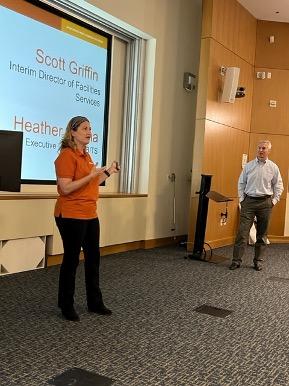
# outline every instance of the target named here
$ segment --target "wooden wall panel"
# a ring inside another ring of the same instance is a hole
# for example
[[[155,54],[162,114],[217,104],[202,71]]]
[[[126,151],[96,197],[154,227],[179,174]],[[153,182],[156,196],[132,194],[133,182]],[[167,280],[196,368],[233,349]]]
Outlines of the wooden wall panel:
[[[286,203],[285,215],[284,226],[284,236],[289,236],[289,194],[287,189],[287,195],[285,191]]]
[[[237,43],[235,52],[245,60],[254,66],[255,60],[256,38],[257,21],[241,4],[237,3],[238,13],[238,18]]]
[[[226,207],[225,203],[217,203],[211,200],[209,202],[209,206],[205,239],[205,241],[211,245],[211,247],[215,247],[232,244],[234,242],[238,223],[238,198],[233,201],[228,203],[227,211],[228,213],[227,221],[226,225],[221,225],[220,222],[221,217],[221,213],[225,213]]]
[[[228,0],[214,0],[213,5],[213,10],[212,33],[212,37],[230,50],[234,52],[234,48],[236,45],[236,37],[238,29],[238,19],[237,2]]]
[[[221,213],[225,211],[226,207],[224,203],[217,203],[210,200],[207,220],[207,224],[205,237],[205,241],[211,245],[211,247],[217,247],[234,243],[235,238],[239,221],[239,216],[238,214],[239,210],[238,206],[239,202],[237,198],[233,201],[228,203],[228,217],[227,224],[222,226],[220,223]],[[268,231],[269,237],[280,236],[284,235],[284,228],[286,204],[286,199],[281,199],[279,203],[274,207]]]
[[[208,83],[209,71],[210,55],[211,39],[207,38],[201,39],[200,62],[202,64],[199,69],[198,82],[200,86],[197,91],[196,119],[198,120],[206,118],[207,103]]]
[[[217,42],[211,39],[210,42],[210,56],[208,80],[207,108],[206,115],[207,119],[246,131],[250,131],[251,112],[253,91],[253,78],[254,74],[253,67]],[[232,66],[239,67],[240,69],[239,85],[246,87],[246,96],[235,100],[235,103],[221,103],[220,101],[221,91],[223,86],[224,78],[220,73],[221,66],[229,67]]]
[[[203,0],[202,5],[202,12],[203,16],[202,21],[202,28],[201,37],[203,38],[212,37],[212,27],[213,7],[213,0]]]
[[[289,83],[289,71],[276,69],[262,68],[257,67],[255,71],[265,72],[267,77],[269,71],[271,74],[271,79],[258,79],[254,75],[254,89],[252,113],[251,132],[282,134],[289,135],[289,101],[288,97]],[[269,100],[277,100],[277,107],[273,108],[269,106]]]
[[[203,173],[213,175],[211,189],[229,197],[237,197],[237,182],[242,169],[242,154],[247,154],[249,143],[249,133],[248,133],[218,124],[213,122],[207,121],[206,123],[205,140],[204,161],[203,166]]]
[[[243,7],[236,1],[228,0],[214,0],[213,3],[212,26],[212,37],[233,52],[249,63],[254,65],[256,37],[256,25],[257,27],[256,19]]]
[[[210,200],[207,220],[207,224],[205,237],[205,241],[214,247],[231,244],[234,242],[239,221],[238,209],[239,200],[234,198],[234,201],[228,203],[228,219],[226,225],[221,226],[220,221],[222,211],[224,214],[226,207],[224,203],[217,203]],[[273,208],[272,215],[268,231],[269,237],[280,236],[284,235],[286,200],[282,198],[279,203]]]
[[[255,62],[256,67],[262,67],[280,69],[289,69],[289,52],[288,48],[289,36],[289,23],[282,23],[258,20],[257,25],[256,55]],[[275,39],[274,43],[269,43],[269,36],[273,35]]]
[[[274,207],[272,211],[272,215],[268,231],[269,238],[270,240],[270,236],[282,236],[284,235],[285,221],[286,203],[286,199],[281,199]]]
[[[234,241],[238,218],[237,182],[241,171],[242,155],[248,153],[249,145],[254,76],[254,65],[256,34],[256,20],[236,0],[203,0],[202,54],[201,56],[198,98],[197,122],[202,121],[202,125],[198,124],[197,127],[202,128],[203,137],[199,132],[198,138],[203,139],[203,143],[194,142],[194,153],[200,156],[197,162],[197,169],[193,169],[192,191],[189,232],[189,240],[193,243],[198,202],[198,198],[194,194],[195,183],[201,173],[213,175],[211,189],[235,199],[228,206],[229,216],[227,225],[220,226],[220,213],[225,210],[225,204],[210,202],[207,220],[206,240],[214,247],[230,244]],[[239,86],[244,86],[246,90],[246,98],[236,99],[234,104],[220,103],[220,93],[224,79],[220,74],[220,66],[234,66],[240,68]],[[202,149],[202,155],[197,149]]]
[[[229,245],[233,243],[235,238],[238,221],[238,199],[234,199],[233,201],[229,202],[227,207],[228,213],[228,217],[227,224],[222,226],[220,224],[221,213],[224,213],[226,209],[225,203],[217,203],[211,200],[209,201],[209,205],[205,238],[205,241],[209,243],[212,248],[221,247],[219,246]],[[191,197],[191,215],[195,218],[190,223],[188,239],[188,244],[187,249],[191,251],[193,249],[194,239],[196,224],[196,219],[198,207],[199,196]]]
[[[254,75],[254,89],[250,143],[250,149],[249,153],[251,158],[255,156],[257,142],[261,139],[269,139],[272,143],[272,151],[269,157],[279,166],[285,188],[281,200],[274,209],[271,224],[269,230],[269,235],[281,236],[286,235],[286,229],[288,222],[286,209],[287,203],[289,159],[287,157],[289,145],[289,105],[288,101],[289,79],[289,53],[288,49],[289,37],[289,23],[283,23],[264,21],[257,21],[257,30],[255,70],[267,73],[271,72],[271,79],[258,80]],[[269,103],[270,100],[276,100],[277,104],[277,108],[270,108]],[[270,43],[269,39],[270,35],[274,36],[274,43]]]
[[[249,158],[250,160],[256,157],[256,148],[259,141],[266,139],[270,140],[272,144],[272,149],[269,158],[278,165],[282,178],[284,186],[284,191],[281,197],[286,200],[288,188],[288,181],[289,159],[287,155],[289,147],[289,136],[284,137],[280,135],[266,134],[259,134],[252,133],[250,136],[250,141]]]

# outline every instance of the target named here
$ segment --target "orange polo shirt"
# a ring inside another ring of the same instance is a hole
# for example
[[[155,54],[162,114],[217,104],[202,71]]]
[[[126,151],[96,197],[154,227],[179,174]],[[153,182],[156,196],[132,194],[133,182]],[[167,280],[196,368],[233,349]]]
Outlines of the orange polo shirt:
[[[58,185],[57,188],[59,195],[56,203],[54,215],[57,217],[61,216],[65,218],[86,219],[97,218],[97,207],[96,202],[99,195],[99,187],[98,178],[94,178],[88,183],[82,187],[66,195],[65,196]],[[70,148],[64,148],[60,153],[55,162],[56,176],[62,178],[71,178],[72,181],[81,179],[89,174],[94,165],[89,153],[82,154],[78,149],[74,150]]]

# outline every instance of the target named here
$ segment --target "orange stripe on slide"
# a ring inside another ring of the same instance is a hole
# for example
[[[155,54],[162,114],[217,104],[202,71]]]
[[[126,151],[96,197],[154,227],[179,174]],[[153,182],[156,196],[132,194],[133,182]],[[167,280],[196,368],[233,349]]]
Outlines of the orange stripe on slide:
[[[57,16],[50,12],[38,7],[23,0],[0,0],[0,4],[12,10],[46,24],[57,29],[61,30],[61,17]]]

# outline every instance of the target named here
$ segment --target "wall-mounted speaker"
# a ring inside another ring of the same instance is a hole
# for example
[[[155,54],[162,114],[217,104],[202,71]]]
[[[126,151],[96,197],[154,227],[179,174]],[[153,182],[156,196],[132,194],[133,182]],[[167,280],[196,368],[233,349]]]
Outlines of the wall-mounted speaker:
[[[240,72],[240,68],[236,67],[227,67],[225,73],[224,78],[223,89],[221,95],[221,102],[234,103],[238,86],[239,76]]]

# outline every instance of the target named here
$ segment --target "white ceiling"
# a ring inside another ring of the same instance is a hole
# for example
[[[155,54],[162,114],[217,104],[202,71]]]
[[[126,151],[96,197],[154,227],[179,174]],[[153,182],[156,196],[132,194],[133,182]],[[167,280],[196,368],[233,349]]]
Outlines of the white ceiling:
[[[267,20],[281,22],[289,22],[289,0],[238,0],[238,2],[244,6],[255,18],[262,20]]]

